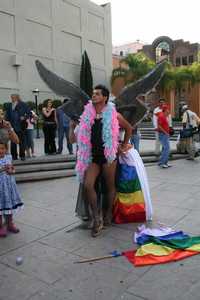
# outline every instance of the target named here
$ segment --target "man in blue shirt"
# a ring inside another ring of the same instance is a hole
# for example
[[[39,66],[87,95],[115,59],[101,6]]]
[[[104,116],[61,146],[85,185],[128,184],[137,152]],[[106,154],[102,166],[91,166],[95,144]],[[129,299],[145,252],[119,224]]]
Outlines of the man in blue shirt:
[[[63,143],[64,135],[65,135],[67,142],[67,146],[69,153],[69,154],[73,154],[73,147],[69,140],[69,133],[70,123],[70,119],[63,111],[59,106],[56,111],[57,120],[58,132],[58,149],[57,154],[61,154],[63,150]],[[63,104],[67,102],[68,100],[69,99],[64,99]]]
[[[12,101],[8,106],[6,110],[6,120],[8,120],[11,124],[15,131],[19,139],[19,155],[21,159],[21,160],[25,160],[25,146],[26,148],[25,141],[25,133],[27,125],[27,124],[26,120],[31,116],[31,112],[30,109],[26,103],[21,100],[19,95],[17,94],[12,94],[11,97],[11,101]],[[18,159],[17,146],[16,144],[11,142],[11,154],[14,160]]]

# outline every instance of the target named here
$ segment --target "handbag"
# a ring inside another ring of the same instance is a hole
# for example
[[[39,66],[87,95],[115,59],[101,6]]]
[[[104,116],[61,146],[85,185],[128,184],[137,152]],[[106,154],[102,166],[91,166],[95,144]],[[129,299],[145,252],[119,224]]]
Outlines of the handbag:
[[[193,128],[192,127],[190,128],[185,128],[181,130],[180,131],[180,139],[189,138],[193,136]]]
[[[189,128],[184,128],[181,130],[180,131],[180,139],[189,138],[193,137],[193,135],[196,130],[196,129],[193,128],[190,121],[190,117],[188,112],[186,110],[187,118],[187,122],[189,126]]]

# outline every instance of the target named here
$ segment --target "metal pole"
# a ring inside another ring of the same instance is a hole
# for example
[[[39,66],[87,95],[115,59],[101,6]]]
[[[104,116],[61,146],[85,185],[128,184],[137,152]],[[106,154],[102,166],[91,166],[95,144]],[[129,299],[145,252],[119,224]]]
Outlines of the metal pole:
[[[39,131],[39,121],[38,123],[39,119],[38,117],[36,124],[36,138],[39,139],[40,138]],[[38,111],[38,102],[37,95],[35,95],[35,102],[36,110],[36,114],[39,118]]]

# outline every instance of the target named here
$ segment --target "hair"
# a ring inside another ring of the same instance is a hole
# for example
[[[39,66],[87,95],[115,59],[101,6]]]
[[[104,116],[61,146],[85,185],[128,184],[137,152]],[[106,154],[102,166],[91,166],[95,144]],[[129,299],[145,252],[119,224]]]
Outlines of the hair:
[[[93,89],[100,90],[101,90],[102,95],[107,98],[106,104],[108,102],[109,96],[110,94],[108,88],[103,85],[100,84],[94,87],[96,88]]]
[[[53,100],[51,99],[47,99],[46,102],[45,107],[47,107],[49,102],[51,102],[51,103],[53,107]]]
[[[8,149],[8,145],[5,141],[1,140],[0,141],[0,145],[4,145],[6,149]]]
[[[63,104],[68,102],[69,101],[71,100],[69,98],[65,98],[63,101]]]
[[[15,94],[11,94],[11,97],[15,97],[19,100],[21,100],[20,95],[16,93],[17,94],[13,93]]]

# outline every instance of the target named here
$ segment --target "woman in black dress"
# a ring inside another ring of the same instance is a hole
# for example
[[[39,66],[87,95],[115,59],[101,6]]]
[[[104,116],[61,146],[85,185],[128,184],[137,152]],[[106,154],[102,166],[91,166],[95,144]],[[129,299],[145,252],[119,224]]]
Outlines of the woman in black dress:
[[[43,122],[44,142],[44,150],[45,154],[56,154],[56,145],[55,140],[57,124],[56,117],[56,111],[54,107],[51,99],[48,99],[46,106],[45,105],[42,109],[43,118]]]

